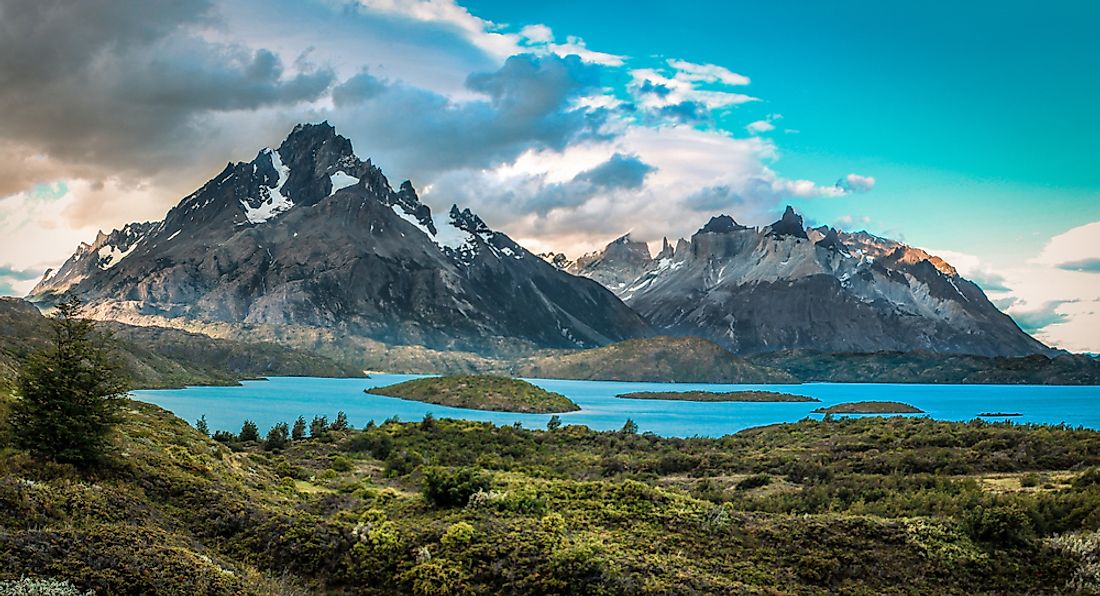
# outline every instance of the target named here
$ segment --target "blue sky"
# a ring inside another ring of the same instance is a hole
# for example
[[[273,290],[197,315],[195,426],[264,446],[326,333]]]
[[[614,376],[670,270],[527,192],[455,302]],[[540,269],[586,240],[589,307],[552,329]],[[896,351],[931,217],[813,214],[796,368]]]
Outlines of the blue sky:
[[[394,181],[410,178],[436,212],[457,202],[535,251],[586,252],[626,232],[649,242],[689,235],[716,212],[751,225],[767,225],[790,203],[810,222],[890,236],[938,254],[983,286],[996,304],[1045,342],[1075,350],[1100,351],[1100,111],[1100,4],[1089,2],[756,2],[507,2],[495,0],[116,0],[51,10],[43,3],[0,2],[0,76],[0,293],[22,294],[47,267],[57,267],[81,241],[134,220],[154,220],[229,162],[251,159],[260,147],[276,145],[296,122],[329,120]]]
[[[879,231],[894,231],[924,245],[947,246],[995,258],[999,253],[1014,259],[1036,250],[1052,235],[1100,216],[1100,4],[1089,2],[948,2],[900,3],[872,1],[808,2],[785,0],[765,2],[583,2],[572,0],[550,3],[473,0],[466,4],[475,14],[500,23],[542,23],[585,39],[589,46],[641,58],[656,55],[722,65],[752,78],[752,92],[765,101],[742,107],[722,123],[732,129],[772,112],[784,115],[775,125],[799,131],[782,137],[780,173],[821,180],[843,169],[876,173],[875,199],[845,198],[802,208],[826,222],[853,211],[871,217]],[[973,221],[986,222],[987,230],[974,230]]]

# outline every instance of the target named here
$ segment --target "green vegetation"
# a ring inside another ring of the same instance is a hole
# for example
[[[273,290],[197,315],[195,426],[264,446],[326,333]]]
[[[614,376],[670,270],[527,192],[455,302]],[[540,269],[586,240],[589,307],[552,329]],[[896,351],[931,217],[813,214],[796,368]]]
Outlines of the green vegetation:
[[[190,385],[233,385],[244,379],[266,376],[293,376],[297,375],[351,377],[363,376],[361,368],[337,362],[309,352],[268,343],[220,339],[176,329],[131,326],[113,322],[100,322],[99,327],[114,338],[111,343],[119,367],[137,388],[163,388]],[[44,348],[50,335],[49,319],[43,316],[33,304],[16,298],[0,297],[0,389],[11,390],[16,368],[34,351]]]
[[[128,388],[127,382],[118,369],[107,346],[110,340],[96,330],[94,322],[80,317],[82,308],[79,300],[72,298],[59,304],[55,315],[50,321],[50,333],[45,347],[32,353],[18,370],[15,385],[17,398],[10,407],[10,421],[16,445],[51,460],[86,467],[98,462],[105,450],[107,434],[116,421],[118,410]]]
[[[225,445],[212,441],[158,407],[131,401],[112,440],[114,456],[92,475],[62,464],[43,464],[24,451],[0,444],[0,582],[28,581],[112,593],[512,593],[1023,593],[1098,589],[1095,564],[1100,537],[1100,432],[1067,428],[980,422],[949,423],[920,418],[846,418],[757,428],[719,439],[678,439],[564,426],[551,432],[444,419],[327,432],[268,452],[261,443]]]
[[[821,381],[838,382],[1002,384],[1038,384],[1091,385],[1100,384],[1100,360],[1082,355],[1064,354],[1051,358],[1041,355],[1022,357],[987,357],[964,355],[938,354],[924,351],[832,354],[794,350],[768,353],[751,356],[750,360],[754,363],[783,370],[805,382]]]
[[[580,409],[576,404],[563,395],[545,390],[522,380],[486,375],[457,375],[452,376],[417,379],[382,387],[366,389],[367,393],[413,400],[447,406],[472,409],[527,413],[549,413],[575,411]]]
[[[619,394],[615,397],[622,398],[691,401],[706,402],[818,402],[821,400],[815,398],[787,393],[767,391],[745,391],[723,392],[697,391],[683,391],[681,392],[635,392]]]
[[[923,413],[923,411],[913,406],[899,402],[887,401],[861,401],[859,402],[843,403],[815,409],[813,413],[832,414],[896,414]]]
[[[1017,417],[1022,415],[1019,413],[1013,413],[991,412],[983,412],[978,414],[978,417]]]
[[[657,382],[762,383],[798,383],[797,379],[789,374],[771,367],[755,364],[738,357],[711,341],[693,337],[660,337],[654,338],[627,340],[599,348],[531,357],[519,360],[508,368],[510,375],[522,377]]]

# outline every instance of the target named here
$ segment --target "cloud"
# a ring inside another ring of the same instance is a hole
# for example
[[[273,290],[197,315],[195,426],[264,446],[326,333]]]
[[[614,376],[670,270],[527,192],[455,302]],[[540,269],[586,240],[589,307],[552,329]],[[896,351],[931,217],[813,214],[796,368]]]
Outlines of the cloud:
[[[730,86],[745,86],[750,84],[750,79],[745,76],[735,73],[724,67],[712,64],[699,64],[677,59],[670,59],[667,64],[675,69],[683,80],[713,83],[719,83]]]
[[[768,114],[764,119],[755,121],[748,124],[745,128],[751,134],[758,134],[771,131],[776,128],[774,122],[782,118],[782,114]]]
[[[1100,272],[1100,244],[1097,240],[1100,236],[1100,220],[1075,227],[1053,237],[1047,242],[1039,255],[1030,262],[1037,264],[1052,266],[1069,271],[1090,272]]]
[[[836,182],[835,187],[846,193],[861,193],[870,191],[874,186],[877,180],[872,176],[865,176],[853,173],[851,173]]]
[[[1059,313],[1058,309],[1064,304],[1074,302],[1071,300],[1058,300],[1044,303],[1035,309],[1015,313],[1014,318],[1018,325],[1026,332],[1033,334],[1050,326],[1066,321],[1067,317],[1066,313]]]
[[[727,108],[759,100],[755,97],[729,89],[730,87],[748,85],[749,79],[718,66],[707,64],[697,64],[681,60],[668,60],[665,65],[652,68],[637,68],[629,71],[631,81],[628,88],[640,108],[650,114],[669,117],[679,121],[704,120],[707,111]]]
[[[750,133],[757,134],[774,130],[775,126],[770,122],[766,120],[758,120],[747,125],[746,128]]]
[[[0,295],[23,295],[29,291],[37,281],[41,278],[43,271],[38,269],[20,269],[5,265],[0,265]]]
[[[91,177],[104,174],[149,176],[170,168],[209,143],[198,122],[212,114],[301,105],[321,97],[333,79],[333,72],[301,61],[289,66],[273,51],[207,41],[201,33],[213,14],[210,3],[195,1],[134,1],[66,3],[18,0],[4,4],[0,42],[0,108],[5,124],[0,130],[0,155],[17,157],[13,160],[0,160],[0,180],[10,180],[0,191],[4,195],[26,189],[29,184],[68,176]]]
[[[1058,264],[1058,268],[1070,271],[1096,273],[1100,273],[1100,258],[1088,258],[1075,261],[1070,261]]]
[[[491,166],[508,161],[531,148],[563,149],[569,144],[585,138],[597,138],[604,134],[600,129],[606,117],[606,109],[575,106],[575,101],[600,85],[600,70],[576,57],[524,54],[510,57],[496,71],[473,73],[467,78],[467,86],[478,98],[460,102],[436,93],[397,82],[384,82],[363,71],[333,90],[334,100],[340,110],[327,116],[341,133],[353,139],[368,139],[367,155],[371,155],[393,176],[428,180],[448,169]]]

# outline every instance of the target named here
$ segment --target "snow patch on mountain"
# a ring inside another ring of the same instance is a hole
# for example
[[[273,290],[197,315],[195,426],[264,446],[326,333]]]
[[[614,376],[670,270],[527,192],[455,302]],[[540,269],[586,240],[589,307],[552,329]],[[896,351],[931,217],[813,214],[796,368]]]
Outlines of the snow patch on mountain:
[[[255,225],[267,222],[278,215],[285,212],[294,206],[293,202],[279,191],[290,176],[290,168],[283,164],[278,152],[270,148],[265,148],[262,152],[270,157],[273,166],[277,174],[278,178],[274,186],[260,188],[260,193],[267,196],[258,206],[254,207],[250,204],[252,200],[246,199],[241,201],[248,222]]]
[[[332,189],[331,193],[333,194],[341,189],[356,185],[359,183],[360,179],[347,174],[342,170],[340,170],[330,176],[331,186]]]

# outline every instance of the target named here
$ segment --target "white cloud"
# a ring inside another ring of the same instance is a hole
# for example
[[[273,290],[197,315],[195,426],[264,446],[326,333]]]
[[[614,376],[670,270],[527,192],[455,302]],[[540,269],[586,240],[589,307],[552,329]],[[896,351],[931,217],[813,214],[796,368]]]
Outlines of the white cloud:
[[[682,79],[691,81],[715,83],[720,83],[731,86],[744,86],[750,84],[750,79],[743,75],[735,73],[724,67],[711,64],[700,64],[689,62],[684,60],[670,59],[667,64],[677,70]]]
[[[846,193],[852,192],[856,193],[869,192],[874,186],[877,180],[872,176],[867,176],[851,173],[846,176],[837,182],[836,187]]]
[[[1004,311],[1015,318],[1020,326],[1048,345],[1076,352],[1100,352],[1100,284],[1095,273],[1066,270],[1058,267],[1061,261],[1057,259],[1044,263],[1041,258],[1003,268],[994,266],[975,255],[956,251],[939,249],[926,249],[929,253],[939,256],[955,267],[962,276],[978,283],[994,303],[1002,306]],[[1063,235],[1053,237],[1048,245],[1064,246],[1065,238],[1055,241]],[[1053,254],[1044,249],[1044,254],[1049,257]]]
[[[1100,220],[1072,228],[1051,238],[1044,247],[1039,255],[1030,261],[1036,264],[1047,265],[1073,271],[1100,273]],[[1100,286],[1100,276],[1096,280]]]
[[[746,127],[749,133],[757,134],[774,130],[775,126],[770,121],[764,120],[760,120],[749,123]]]

